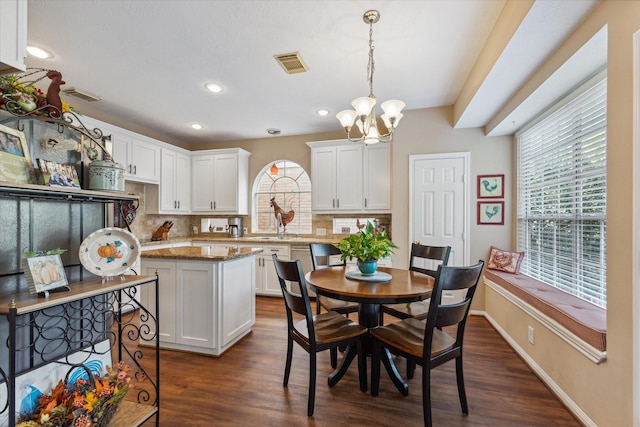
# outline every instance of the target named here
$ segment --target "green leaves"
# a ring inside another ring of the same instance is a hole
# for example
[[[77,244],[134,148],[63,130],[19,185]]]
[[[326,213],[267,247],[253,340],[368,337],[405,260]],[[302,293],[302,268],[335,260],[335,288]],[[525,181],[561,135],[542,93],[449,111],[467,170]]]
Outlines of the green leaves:
[[[342,251],[341,260],[356,258],[363,261],[377,260],[388,256],[393,253],[393,249],[398,247],[387,237],[386,232],[376,232],[374,226],[368,221],[366,227],[357,234],[350,235],[333,245]]]
[[[67,251],[65,250],[67,249],[55,248],[55,249],[51,249],[46,251],[24,251],[23,250],[22,255],[27,258],[37,257],[51,255],[59,255]]]

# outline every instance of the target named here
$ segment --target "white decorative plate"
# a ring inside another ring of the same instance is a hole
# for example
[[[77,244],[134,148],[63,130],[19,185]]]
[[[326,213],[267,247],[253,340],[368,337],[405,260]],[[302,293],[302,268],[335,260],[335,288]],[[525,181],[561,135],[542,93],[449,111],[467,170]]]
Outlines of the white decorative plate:
[[[94,232],[84,239],[80,247],[79,254],[80,261],[86,270],[94,274],[103,277],[117,276],[122,274],[139,261],[141,249],[138,239],[130,232],[126,230],[118,228],[104,228]]]

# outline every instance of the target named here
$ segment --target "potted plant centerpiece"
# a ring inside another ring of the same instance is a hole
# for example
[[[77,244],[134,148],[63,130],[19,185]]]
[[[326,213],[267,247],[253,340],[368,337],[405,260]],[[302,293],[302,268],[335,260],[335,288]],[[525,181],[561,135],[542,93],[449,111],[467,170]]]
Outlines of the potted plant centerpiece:
[[[350,235],[333,245],[342,251],[341,260],[351,259],[356,258],[358,267],[362,275],[371,275],[375,274],[377,267],[377,261],[392,254],[394,249],[397,247],[388,237],[384,231],[377,232],[371,222],[367,222],[367,225],[357,233]]]

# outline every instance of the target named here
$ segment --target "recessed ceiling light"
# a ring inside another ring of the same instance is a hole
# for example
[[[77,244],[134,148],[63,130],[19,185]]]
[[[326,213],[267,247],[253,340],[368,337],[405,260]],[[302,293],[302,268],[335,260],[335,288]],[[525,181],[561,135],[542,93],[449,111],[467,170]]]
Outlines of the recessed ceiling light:
[[[29,54],[35,57],[43,59],[51,59],[55,56],[52,53],[42,48],[35,46],[31,46],[31,45],[26,47]]]
[[[328,116],[330,112],[326,109],[318,109],[317,111],[316,109],[316,114],[320,116]]]
[[[274,128],[269,128],[268,130],[267,128],[267,133],[271,135],[278,135],[282,132],[278,129]]]
[[[208,90],[214,93],[219,93],[223,91],[223,87],[220,85],[216,83],[209,83],[205,84],[205,86]]]
[[[197,123],[193,123],[189,125],[191,126],[190,127],[195,130],[200,130],[204,128],[205,127],[201,124]]]

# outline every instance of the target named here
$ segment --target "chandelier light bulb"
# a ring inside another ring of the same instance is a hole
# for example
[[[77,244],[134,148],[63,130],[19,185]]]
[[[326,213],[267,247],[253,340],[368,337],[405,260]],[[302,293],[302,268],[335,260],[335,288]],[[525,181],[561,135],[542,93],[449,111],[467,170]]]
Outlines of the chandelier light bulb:
[[[352,110],[343,110],[336,114],[336,117],[340,122],[343,128],[350,130],[358,116],[356,111]]]
[[[352,105],[356,111],[359,116],[368,116],[371,111],[374,106],[375,106],[376,102],[375,98],[367,97],[361,97],[353,100]]]

